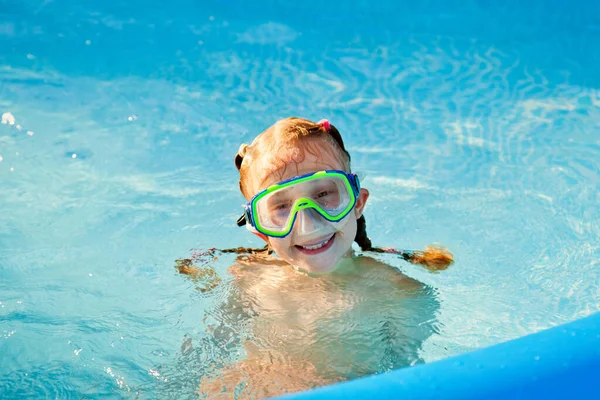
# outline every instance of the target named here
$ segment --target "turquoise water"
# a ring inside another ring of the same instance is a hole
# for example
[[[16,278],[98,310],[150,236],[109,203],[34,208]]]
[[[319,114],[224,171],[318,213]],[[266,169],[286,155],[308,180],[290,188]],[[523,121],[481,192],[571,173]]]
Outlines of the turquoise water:
[[[349,2],[337,5],[309,0],[299,5],[275,2],[206,1],[130,2],[126,5],[89,1],[2,1],[0,21],[0,137],[0,393],[2,398],[193,397],[206,362],[238,357],[208,345],[207,319],[228,296],[227,285],[206,296],[174,271],[175,259],[191,256],[191,249],[261,244],[234,225],[241,209],[233,157],[241,142],[247,142],[279,118],[294,115],[315,119],[328,118],[339,128],[372,196],[365,212],[371,237],[377,245],[416,249],[437,241],[453,251],[458,262],[446,272],[435,275],[396,259],[385,259],[405,274],[429,286],[435,298],[434,332],[413,350],[426,362],[511,339],[599,311],[600,204],[598,166],[600,155],[600,6],[595,1],[483,2]],[[213,265],[226,284],[232,257],[223,257]]]

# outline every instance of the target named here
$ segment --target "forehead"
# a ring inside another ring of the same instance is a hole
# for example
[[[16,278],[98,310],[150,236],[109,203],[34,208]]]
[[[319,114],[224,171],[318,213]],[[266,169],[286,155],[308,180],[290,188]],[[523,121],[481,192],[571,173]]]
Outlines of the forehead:
[[[281,181],[305,174],[322,170],[329,170],[333,169],[344,170],[344,164],[340,157],[330,144],[325,144],[311,151],[306,150],[302,151],[296,148],[286,150],[281,152],[266,154],[260,158],[253,161],[249,169],[249,186],[252,196],[271,185]]]
[[[321,179],[305,181],[300,184],[294,184],[277,190],[266,195],[263,199],[265,199],[267,203],[271,203],[281,201],[287,201],[298,197],[299,196],[307,196],[311,197],[327,189],[330,197],[339,192],[338,182],[331,179]]]

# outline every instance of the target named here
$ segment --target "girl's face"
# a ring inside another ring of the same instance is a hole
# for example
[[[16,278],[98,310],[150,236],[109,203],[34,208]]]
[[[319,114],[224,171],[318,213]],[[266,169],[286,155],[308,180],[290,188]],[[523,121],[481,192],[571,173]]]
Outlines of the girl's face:
[[[312,273],[319,274],[330,272],[335,269],[341,259],[352,255],[352,246],[357,230],[357,220],[362,214],[369,192],[365,189],[361,189],[355,207],[342,221],[335,223],[327,221],[312,209],[306,209],[299,212],[291,233],[284,238],[263,237],[278,256],[290,264],[301,269]],[[250,185],[253,195],[273,184],[296,176],[322,170],[344,169],[338,160],[333,156],[331,151],[320,151],[318,156],[306,152],[304,160],[300,163],[292,162],[286,164],[281,168],[271,173],[263,173],[262,177],[259,171],[269,171],[259,165],[250,176],[254,178]]]

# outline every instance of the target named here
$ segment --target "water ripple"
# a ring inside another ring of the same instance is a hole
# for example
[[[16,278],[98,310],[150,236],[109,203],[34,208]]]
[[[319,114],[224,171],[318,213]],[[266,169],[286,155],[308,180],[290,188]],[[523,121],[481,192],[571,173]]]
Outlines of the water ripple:
[[[84,1],[68,11],[56,1],[33,7],[24,3],[8,10],[11,22],[0,24],[0,40],[10,44],[0,66],[0,114],[6,123],[0,126],[0,290],[1,350],[8,358],[0,384],[12,397],[149,397],[194,398],[204,377],[216,377],[225,370],[244,381],[230,366],[242,361],[241,373],[256,372],[255,351],[271,351],[272,359],[263,369],[285,380],[291,372],[280,364],[314,373],[312,384],[339,380],[431,360],[503,341],[598,311],[598,276],[600,119],[594,11],[571,3],[550,15],[537,7],[475,4],[456,9],[447,3],[399,4],[319,4],[320,16],[309,14],[310,7],[284,6],[282,15],[234,2],[228,9],[210,1],[196,12],[165,6],[141,8],[134,2],[115,7]],[[444,274],[431,275],[396,258],[381,258],[434,290],[414,300],[408,295],[394,308],[388,296],[371,296],[388,290],[366,279],[365,292],[352,287],[342,291],[332,282],[303,286],[293,279],[281,290],[276,268],[269,277],[250,270],[244,283],[226,270],[234,258],[222,258],[213,265],[223,284],[203,294],[173,271],[173,262],[192,248],[249,244],[246,232],[234,226],[242,200],[232,159],[241,142],[248,142],[278,118],[292,115],[329,119],[341,130],[357,171],[367,172],[362,184],[372,192],[366,211],[370,236],[375,244],[417,249],[436,241],[453,250],[458,263]],[[44,362],[49,350],[40,347],[51,340],[56,361]],[[246,391],[260,395],[260,382]],[[354,356],[341,354],[346,348],[356,348]],[[169,16],[156,23],[156,13]]]

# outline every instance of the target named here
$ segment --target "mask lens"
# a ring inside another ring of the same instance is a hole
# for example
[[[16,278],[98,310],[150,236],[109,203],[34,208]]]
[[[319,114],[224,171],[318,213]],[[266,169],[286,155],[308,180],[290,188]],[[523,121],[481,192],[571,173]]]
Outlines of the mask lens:
[[[288,182],[256,199],[254,206],[257,230],[278,234],[287,234],[291,228],[291,222],[298,210],[306,208],[314,208],[322,214],[326,215],[330,220],[334,221],[347,211],[349,205],[355,200],[347,178],[343,175],[335,174],[309,179]]]

